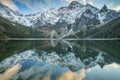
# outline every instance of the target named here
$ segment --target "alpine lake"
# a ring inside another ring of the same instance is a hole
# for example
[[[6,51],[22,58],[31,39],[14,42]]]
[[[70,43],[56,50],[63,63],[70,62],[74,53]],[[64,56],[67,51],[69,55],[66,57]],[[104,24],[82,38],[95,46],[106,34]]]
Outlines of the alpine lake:
[[[118,40],[66,40],[62,39],[58,40],[47,40],[31,39],[25,40],[27,39],[21,40],[12,39],[10,40],[0,40],[0,80],[120,80],[120,41]]]

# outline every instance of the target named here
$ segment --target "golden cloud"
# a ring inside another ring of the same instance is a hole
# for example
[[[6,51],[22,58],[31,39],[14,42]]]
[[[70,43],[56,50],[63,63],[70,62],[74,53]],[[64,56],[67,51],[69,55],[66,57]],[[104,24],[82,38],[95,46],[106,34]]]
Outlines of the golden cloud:
[[[67,72],[62,75],[61,74],[61,78],[60,76],[57,80],[83,80],[85,77],[85,72],[83,71],[79,74],[75,73],[71,71],[69,71]],[[50,75],[45,76],[41,79],[40,80],[51,80],[50,76],[51,76],[52,73],[48,74]],[[40,79],[38,78],[34,79],[31,80],[38,80]]]
[[[13,10],[17,11],[18,9],[14,2],[11,0],[0,0],[0,3],[8,7]]]
[[[79,74],[69,71],[70,72],[67,72],[64,74],[58,79],[56,80],[83,80],[84,77],[85,79],[85,72],[84,71]]]
[[[120,11],[120,6],[118,6],[114,8],[114,10],[119,11]]]
[[[115,69],[119,68],[120,66],[118,64],[114,63],[110,64],[109,66]]]
[[[0,74],[0,80],[10,80],[14,75],[18,73],[18,72],[21,68],[21,64],[20,66],[19,64],[7,70],[4,74]]]

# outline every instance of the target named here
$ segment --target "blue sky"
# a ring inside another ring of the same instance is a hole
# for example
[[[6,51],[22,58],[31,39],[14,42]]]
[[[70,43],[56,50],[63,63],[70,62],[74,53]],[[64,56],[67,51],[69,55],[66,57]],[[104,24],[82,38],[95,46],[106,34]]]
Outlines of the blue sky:
[[[75,0],[0,0],[0,4],[1,3],[5,5],[14,10],[18,11],[23,14],[28,14],[38,12],[42,12],[48,10],[50,8],[57,8],[57,9],[62,6],[68,6],[69,3]],[[89,3],[92,4],[92,5],[97,7],[100,8],[105,4],[111,9],[118,10],[116,11],[120,10],[120,0],[76,0],[83,4]]]

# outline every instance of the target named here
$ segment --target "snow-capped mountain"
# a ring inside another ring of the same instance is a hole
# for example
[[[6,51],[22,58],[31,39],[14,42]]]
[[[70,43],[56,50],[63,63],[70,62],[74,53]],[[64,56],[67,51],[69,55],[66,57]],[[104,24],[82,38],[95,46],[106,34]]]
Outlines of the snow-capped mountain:
[[[26,26],[33,27],[37,27],[44,26],[50,24],[53,26],[58,26],[62,27],[72,25],[70,24],[75,24],[73,25],[78,27],[85,26],[89,26],[94,25],[103,24],[107,23],[120,15],[120,13],[116,11],[108,9],[106,5],[103,6],[103,8],[99,9],[89,4],[84,5],[76,1],[73,1],[71,4],[66,7],[62,7],[57,10],[57,9],[52,8],[45,12],[38,13],[27,15],[23,15],[16,11],[14,11],[8,8],[8,7],[1,4],[0,5],[0,16],[1,16],[9,20]]]
[[[111,64],[112,63],[114,59],[111,59],[113,58],[109,56],[109,55],[107,55],[103,52],[97,52],[99,53],[95,56],[90,56],[86,58],[81,59],[81,57],[79,57],[75,56],[75,53],[68,52],[68,53],[64,55],[60,54],[60,55],[55,52],[48,53],[48,52],[43,51],[40,53],[36,53],[36,51],[34,50],[29,50],[25,51],[19,54],[15,54],[10,57],[7,58],[0,63],[0,72],[1,72],[17,64],[20,64],[26,61],[34,61],[48,64],[52,66],[56,65],[60,65],[61,66],[66,67],[73,71],[78,71],[82,69],[85,69],[93,67],[97,65],[103,64],[100,66],[104,65],[102,66],[109,64]],[[111,58],[107,59],[108,56]]]
[[[95,60],[93,57],[89,57],[82,60],[78,57],[75,56],[75,54],[70,52],[65,55],[59,55],[55,52],[51,52],[51,53],[44,52],[40,55],[39,53],[35,53],[35,51],[33,50],[29,50],[22,53],[18,54],[16,54],[2,61],[0,65],[0,69],[2,69],[3,70],[8,68],[17,64],[19,64],[27,60],[41,62],[46,63],[50,65],[60,65],[66,67],[67,67],[72,70],[75,71],[77,71],[83,68],[89,68],[94,66],[98,64],[99,63],[103,63],[105,62],[104,59],[103,53],[99,53],[97,54],[99,55],[95,56]],[[87,63],[89,64],[86,64]]]

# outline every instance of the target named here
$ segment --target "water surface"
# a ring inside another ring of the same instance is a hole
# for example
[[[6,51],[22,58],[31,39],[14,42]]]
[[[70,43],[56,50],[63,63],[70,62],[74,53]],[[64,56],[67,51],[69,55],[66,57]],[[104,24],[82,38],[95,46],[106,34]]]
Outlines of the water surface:
[[[56,40],[38,40],[33,39],[29,40],[1,40],[0,43],[0,71],[1,75],[0,76],[0,80],[120,80],[120,75],[119,77],[120,71],[120,41],[118,40],[86,40],[88,39],[82,40],[60,40],[62,39]]]

